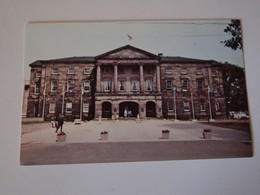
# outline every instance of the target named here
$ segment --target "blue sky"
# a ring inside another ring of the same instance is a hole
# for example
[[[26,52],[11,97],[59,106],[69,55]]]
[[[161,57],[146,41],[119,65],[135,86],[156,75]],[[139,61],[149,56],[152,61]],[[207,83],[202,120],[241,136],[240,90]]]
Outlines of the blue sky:
[[[227,62],[244,67],[243,58],[243,54],[241,50],[234,51],[229,48],[225,47],[221,41],[231,38],[231,36],[223,31],[231,20],[177,20],[171,21],[167,21],[131,21],[97,22],[53,23],[31,23],[26,25],[25,34],[25,61],[24,65],[25,69],[25,79],[29,80],[29,73],[30,69],[28,65],[37,60],[45,60],[76,56],[96,56],[106,52],[128,44],[155,54],[161,53],[165,56],[177,56],[201,59],[210,60],[215,60],[221,62]],[[129,35],[134,38],[130,41],[127,35]]]

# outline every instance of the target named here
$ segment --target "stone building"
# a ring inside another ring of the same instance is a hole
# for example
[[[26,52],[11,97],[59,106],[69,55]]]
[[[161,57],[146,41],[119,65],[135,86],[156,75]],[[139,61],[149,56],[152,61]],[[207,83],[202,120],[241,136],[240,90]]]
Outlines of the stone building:
[[[221,64],[211,60],[202,60],[179,57],[165,57],[160,54],[156,55],[132,46],[127,45],[95,57],[77,57],[49,60],[39,60],[31,64],[31,74],[27,113],[27,117],[43,117],[49,119],[63,113],[66,119],[77,119],[75,118],[90,119],[101,117],[104,118],[109,118],[118,114],[121,117],[129,116],[136,117],[138,113],[141,118],[151,117],[162,118],[197,119],[224,118],[226,113],[222,75],[220,68]]]

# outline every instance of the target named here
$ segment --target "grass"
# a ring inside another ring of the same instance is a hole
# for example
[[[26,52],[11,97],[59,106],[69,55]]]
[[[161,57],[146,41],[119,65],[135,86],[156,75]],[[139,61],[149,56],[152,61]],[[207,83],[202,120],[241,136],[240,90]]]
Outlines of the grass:
[[[50,121],[25,121],[27,122],[22,122],[22,125],[37,124],[44,123],[50,123]]]
[[[217,122],[201,122],[204,124],[215,126],[226,128],[228,128],[242,131],[249,132],[250,132],[250,122],[248,121],[239,121],[225,122],[221,122],[215,121]]]

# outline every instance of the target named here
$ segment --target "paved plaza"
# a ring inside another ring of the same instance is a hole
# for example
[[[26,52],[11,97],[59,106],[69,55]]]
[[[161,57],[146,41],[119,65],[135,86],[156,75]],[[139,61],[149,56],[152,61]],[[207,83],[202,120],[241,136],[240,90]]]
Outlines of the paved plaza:
[[[80,125],[76,125],[71,122],[65,122],[63,130],[67,135],[66,142],[56,142],[56,137],[55,128],[52,128],[50,123],[46,123],[26,125],[22,125],[21,148],[21,165],[63,164],[80,163],[128,162],[139,161],[173,160],[196,159],[219,158],[249,157],[253,155],[251,142],[250,133],[248,132],[218,127],[197,122],[178,122],[171,120],[163,120],[153,119],[151,120],[144,120],[138,123],[134,120],[124,120],[113,122],[110,120],[105,120],[101,123],[97,121],[84,122]],[[205,140],[202,135],[203,129],[210,128],[212,131],[212,140]],[[100,132],[105,130],[109,132],[109,136],[108,140],[100,140]],[[162,139],[162,129],[170,129],[170,135],[169,139]]]
[[[203,129],[212,129],[212,140],[250,140],[250,134],[247,132],[240,131],[208,125],[197,122],[185,121],[174,122],[173,120],[164,120],[152,119],[150,120],[144,120],[138,123],[134,120],[122,120],[113,122],[110,120],[105,120],[101,122],[95,121],[84,122],[80,125],[76,125],[71,122],[64,122],[63,131],[67,134],[66,143],[77,143],[96,142],[100,142],[100,132],[106,130],[109,134],[109,139],[105,142],[116,142],[149,141],[162,141],[162,136],[161,132],[164,128],[170,130],[170,135],[169,140],[177,141],[204,140],[202,135]],[[55,128],[52,128],[50,123],[39,124],[23,125],[22,128],[23,135],[21,140],[22,144],[31,143],[56,143],[56,137]]]

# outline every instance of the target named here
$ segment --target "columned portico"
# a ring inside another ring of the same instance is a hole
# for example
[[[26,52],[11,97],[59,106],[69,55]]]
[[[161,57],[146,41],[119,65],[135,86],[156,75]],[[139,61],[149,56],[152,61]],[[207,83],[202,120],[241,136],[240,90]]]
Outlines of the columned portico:
[[[118,91],[118,63],[115,62],[113,63],[114,67],[114,92],[117,93]]]
[[[141,93],[144,92],[144,84],[143,71],[143,63],[139,63],[140,67],[140,91]]]
[[[96,92],[100,93],[100,89],[101,85],[100,87],[101,73],[101,66],[100,68],[101,64],[99,62],[97,65],[96,81]]]

